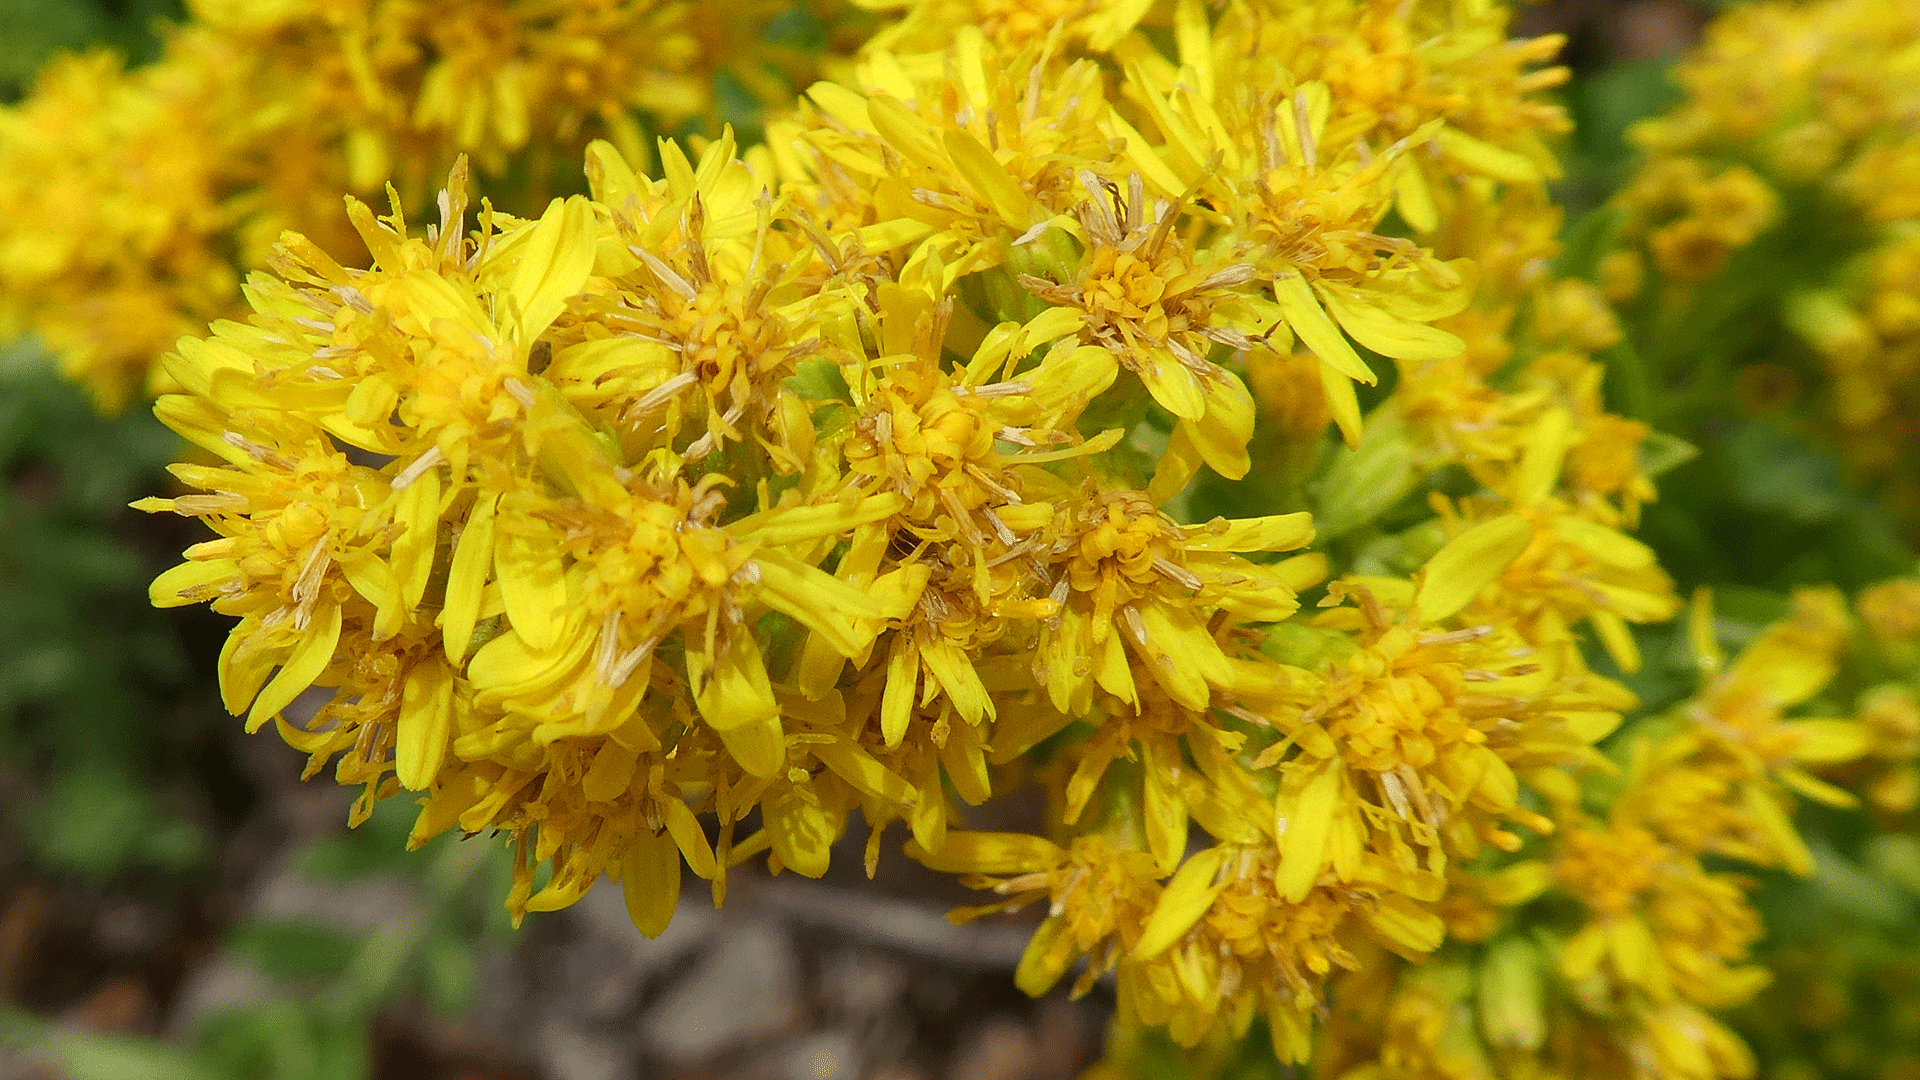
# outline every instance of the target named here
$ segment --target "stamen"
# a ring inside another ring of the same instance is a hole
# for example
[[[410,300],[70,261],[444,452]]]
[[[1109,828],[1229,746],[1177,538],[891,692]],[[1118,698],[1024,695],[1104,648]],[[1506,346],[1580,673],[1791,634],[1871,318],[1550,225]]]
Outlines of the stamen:
[[[612,688],[618,689],[631,677],[635,670],[649,658],[659,639],[657,637],[648,639],[625,654],[614,665],[607,684]]]
[[[355,287],[344,285],[335,285],[331,287],[330,292],[356,311],[362,314],[372,314],[375,309],[366,296]]]
[[[1474,641],[1490,635],[1493,631],[1493,627],[1484,625],[1444,633],[1419,635],[1416,640],[1421,645],[1433,645],[1456,644]]]
[[[424,452],[393,478],[390,485],[393,490],[398,491],[409,487],[428,471],[446,459],[437,445]]]
[[[1317,169],[1317,149],[1311,127],[1310,111],[1304,90],[1296,92],[1293,98],[1294,116],[1306,170],[1311,173]]]
[[[1155,555],[1152,559],[1152,566],[1163,575],[1175,581],[1187,589],[1196,591],[1202,588],[1204,583],[1199,577],[1183,567],[1173,563],[1161,556]]]
[[[693,372],[683,372],[667,379],[631,404],[627,410],[626,420],[630,421],[649,414],[665,404],[685,389],[695,384],[699,379]]]
[[[296,468],[296,462],[274,450],[236,433],[230,431],[223,434],[223,441],[246,452],[257,461],[283,470],[292,471]]]
[[[688,301],[694,300],[698,294],[694,285],[658,257],[636,245],[629,245],[629,251],[642,261],[662,283]]]

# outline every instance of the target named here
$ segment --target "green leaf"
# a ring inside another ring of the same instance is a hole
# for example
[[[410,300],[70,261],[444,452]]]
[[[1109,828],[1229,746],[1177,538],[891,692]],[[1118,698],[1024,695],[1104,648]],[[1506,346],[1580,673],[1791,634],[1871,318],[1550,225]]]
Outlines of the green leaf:
[[[425,988],[428,1001],[439,1014],[449,1018],[461,1016],[471,1008],[477,994],[478,970],[475,942],[457,935],[440,935],[429,941],[425,956]]]
[[[817,358],[800,362],[796,367],[796,373],[783,381],[783,385],[807,401],[835,401],[852,404],[852,397],[850,389],[838,367],[826,359]]]
[[[361,945],[355,936],[315,924],[293,920],[251,920],[241,924],[230,933],[227,944],[230,949],[264,974],[295,979],[321,978],[340,975],[358,955]]]

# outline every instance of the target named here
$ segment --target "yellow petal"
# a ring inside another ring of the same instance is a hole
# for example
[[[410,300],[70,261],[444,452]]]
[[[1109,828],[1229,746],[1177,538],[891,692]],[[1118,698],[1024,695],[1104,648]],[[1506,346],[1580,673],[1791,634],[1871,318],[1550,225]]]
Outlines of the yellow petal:
[[[1223,477],[1235,480],[1243,478],[1251,467],[1248,444],[1255,430],[1255,406],[1252,396],[1238,377],[1222,370],[1216,374],[1205,400],[1205,415],[1200,421],[1184,423],[1190,438],[1210,468]]]
[[[1298,903],[1306,898],[1326,865],[1329,841],[1342,788],[1342,770],[1337,762],[1320,764],[1307,780],[1291,792],[1283,789],[1277,804],[1277,820],[1284,819],[1284,829],[1277,828],[1280,858],[1275,874],[1275,889],[1287,902]]]
[[[831,814],[814,801],[793,791],[762,804],[773,851],[787,868],[810,878],[820,878],[829,869],[831,848],[838,835],[837,815]]]
[[[503,532],[494,543],[495,572],[513,629],[535,650],[547,650],[557,643],[564,621],[567,599],[562,551],[552,537],[530,537],[520,532]]]
[[[892,95],[876,92],[867,98],[867,112],[874,129],[887,144],[911,162],[944,175],[949,165],[932,137],[932,130]]]
[[[494,564],[493,539],[493,523],[497,497],[485,494],[478,498],[455,547],[449,570],[441,620],[444,651],[449,661],[458,664],[465,660],[479,615],[488,572]]]
[[[688,678],[701,716],[717,731],[725,731],[778,718],[780,714],[755,635],[743,629],[723,637],[718,646],[718,655],[710,655],[703,644],[688,641],[685,654]]]
[[[1149,849],[1162,873],[1171,872],[1186,853],[1189,835],[1188,807],[1179,782],[1181,762],[1177,746],[1170,751],[1144,740],[1140,745],[1143,782],[1143,814]]]
[[[1615,664],[1623,672],[1630,674],[1639,671],[1642,660],[1637,642],[1624,619],[1614,611],[1596,610],[1589,614],[1588,619]]]
[[[256,625],[253,621],[244,621],[230,632],[222,648],[217,667],[218,679],[224,705],[230,714],[238,715],[247,709],[272,671],[273,665],[269,650],[259,647],[255,633]]]
[[[1369,385],[1377,381],[1374,373],[1361,359],[1323,308],[1306,280],[1296,273],[1274,281],[1275,297],[1285,319],[1304,345],[1323,361],[1348,378]]]
[[[827,115],[847,126],[862,131],[874,131],[875,127],[871,119],[868,100],[855,92],[835,83],[823,81],[815,84],[808,89],[806,96]]]
[[[950,831],[938,851],[928,852],[914,842],[908,849],[910,855],[930,869],[945,873],[962,874],[1013,875],[1050,870],[1066,859],[1066,852],[1057,845],[1042,837],[1021,833]]]
[[[864,525],[884,520],[905,508],[909,500],[898,494],[872,495],[851,503],[836,502],[810,506],[784,507],[747,516],[726,526],[727,534],[743,540],[749,539],[768,546],[784,546],[808,543],[852,531]]]
[[[723,744],[739,766],[751,776],[764,780],[773,778],[787,762],[782,724],[777,716],[754,723],[718,731]]]
[[[389,563],[377,557],[361,557],[341,564],[340,568],[348,583],[376,609],[373,636],[376,641],[385,641],[397,634],[404,624],[408,612],[403,608],[400,585]]]
[[[904,615],[906,610],[885,608],[870,591],[857,588],[799,560],[772,550],[761,550],[753,559],[760,572],[760,596],[768,605],[788,615],[809,628],[843,657],[852,657],[865,649],[877,631],[879,621]],[[907,602],[918,601],[917,592]]]
[[[1169,350],[1149,348],[1135,357],[1135,371],[1156,402],[1175,416],[1188,421],[1200,421],[1207,412],[1207,390],[1199,376]]]
[[[918,650],[905,635],[895,638],[889,653],[888,667],[881,708],[881,724],[884,743],[889,748],[897,747],[905,735],[914,711],[919,674]]]
[[[1446,155],[1493,179],[1514,183],[1535,183],[1544,179],[1537,165],[1518,153],[1496,147],[1455,128],[1448,126],[1441,129],[1434,140]]]
[[[1871,729],[1859,721],[1832,719],[1803,719],[1784,723],[1780,726],[1794,738],[1791,755],[1796,762],[1819,765],[1839,764],[1864,756],[1872,749],[1874,738]]]
[[[920,647],[920,659],[926,670],[937,680],[958,713],[969,724],[976,724],[994,715],[993,703],[966,653],[956,645],[941,639]]]
[[[949,781],[961,799],[971,805],[981,805],[991,796],[991,784],[981,738],[983,728],[972,724],[962,723],[953,725],[945,746],[939,747],[939,758]]]
[[[715,855],[704,830],[690,808],[678,799],[668,799],[667,804],[667,829],[688,865],[696,875],[710,880],[718,870]]]
[[[1843,809],[1851,809],[1859,805],[1859,799],[1851,793],[1835,785],[1822,780],[1797,767],[1789,766],[1778,770],[1776,774],[1780,781],[1798,794],[1828,806]]]
[[[1546,411],[1530,428],[1522,452],[1521,462],[1514,479],[1513,502],[1520,507],[1535,507],[1550,495],[1559,482],[1565,457],[1571,443],[1572,417],[1566,408],[1554,407]]]
[[[621,863],[621,874],[624,902],[631,920],[643,935],[650,939],[659,937],[669,925],[677,905],[681,879],[681,854],[671,837],[642,830],[630,846]]]
[[[438,469],[429,469],[398,493],[393,519],[405,529],[392,545],[391,558],[403,608],[409,612],[418,607],[424,595],[434,559],[438,536],[441,484]]]
[[[1449,542],[1425,564],[1415,599],[1415,611],[1423,620],[1436,621],[1452,615],[1468,603],[1527,548],[1535,532],[1531,521],[1509,513],[1480,523]]]
[[[1036,929],[1016,967],[1015,983],[1020,990],[1032,997],[1042,997],[1057,984],[1074,960],[1070,939],[1065,938],[1066,924],[1064,916],[1050,916]]]
[[[866,795],[897,806],[910,805],[918,795],[910,783],[852,742],[838,741],[833,743],[815,744],[812,748],[815,755],[834,773]]]
[[[593,212],[588,201],[579,196],[553,200],[522,245],[510,292],[518,317],[518,343],[524,351],[564,309],[567,300],[580,292],[593,268],[596,247],[593,236]]]
[[[1811,873],[1814,865],[1812,855],[1788,816],[1774,796],[1757,785],[1747,785],[1742,790],[1741,802],[1755,829],[1769,841],[1783,868],[1796,875],[1804,876]]]
[[[1155,467],[1147,492],[1149,499],[1157,505],[1165,505],[1186,489],[1205,462],[1201,450],[1196,446],[1191,422],[1182,421],[1175,428]]]
[[[1465,344],[1458,336],[1438,328],[1407,320],[1373,305],[1359,291],[1323,284],[1317,291],[1326,308],[1353,339],[1371,350],[1384,356],[1415,361],[1447,359],[1464,352]]]
[[[1295,549],[1310,544],[1316,534],[1312,514],[1306,512],[1239,519],[1216,518],[1206,523],[1181,526],[1190,550],[1225,552],[1282,551]]]
[[[338,604],[323,601],[317,609],[308,629],[291,651],[279,671],[256,698],[246,720],[245,729],[250,735],[289,705],[321,675],[333,658],[342,627],[342,611]]]
[[[1013,176],[985,145],[965,130],[951,127],[945,134],[944,143],[955,167],[968,184],[1002,221],[1016,232],[1023,232],[1039,218],[1032,200]]]
[[[218,587],[225,582],[240,577],[237,560],[232,559],[192,560],[173,566],[158,576],[149,587],[150,602],[156,607],[167,608],[208,601],[218,595]]]
[[[1394,177],[1395,205],[1404,220],[1419,234],[1431,233],[1439,224],[1439,212],[1418,162],[1409,156],[1398,163]]]
[[[623,206],[628,198],[638,196],[641,182],[620,151],[607,141],[596,139],[589,143],[585,153],[584,169],[594,201],[617,209]]]
[[[429,654],[411,668],[404,679],[400,708],[396,719],[395,752],[396,776],[405,788],[416,791],[425,790],[432,785],[444,760],[453,729],[454,693],[453,674],[441,659]]]
[[[1227,882],[1218,873],[1232,852],[1225,847],[1214,847],[1188,858],[1174,875],[1160,895],[1130,956],[1135,960],[1146,960],[1162,952],[1187,933],[1206,913]]]
[[[1220,647],[1196,613],[1188,607],[1173,607],[1163,603],[1145,603],[1138,608],[1148,638],[1143,644],[1127,634],[1130,645],[1149,661],[1149,671],[1171,697],[1190,708],[1205,709],[1210,705],[1211,685],[1228,685],[1236,676]]]
[[[1408,901],[1403,896],[1387,895],[1366,909],[1363,916],[1364,920],[1389,948],[1403,957],[1417,961],[1440,945],[1445,936],[1445,924],[1437,915]]]
[[[1348,450],[1356,449],[1360,445],[1362,434],[1362,417],[1356,393],[1351,380],[1324,358],[1320,360],[1319,369],[1325,401]]]
[[[626,793],[630,786],[638,763],[638,752],[610,739],[604,741],[594,755],[591,763],[581,780],[581,792],[590,802],[613,802]]]

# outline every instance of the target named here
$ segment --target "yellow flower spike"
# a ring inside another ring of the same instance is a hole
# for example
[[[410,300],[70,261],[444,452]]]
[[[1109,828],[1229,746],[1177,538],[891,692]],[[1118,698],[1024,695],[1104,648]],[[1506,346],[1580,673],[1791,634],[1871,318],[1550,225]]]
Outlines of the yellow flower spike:
[[[1534,524],[1521,516],[1508,514],[1480,523],[1450,541],[1424,565],[1415,599],[1415,610],[1422,620],[1437,621],[1458,612],[1489,584],[1533,542]]]

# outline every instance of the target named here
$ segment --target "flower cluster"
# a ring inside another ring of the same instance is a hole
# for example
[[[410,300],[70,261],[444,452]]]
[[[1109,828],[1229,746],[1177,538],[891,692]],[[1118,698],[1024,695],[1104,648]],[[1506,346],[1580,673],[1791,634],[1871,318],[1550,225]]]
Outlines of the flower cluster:
[[[1920,215],[1920,139],[1912,120],[1920,108],[1920,11],[1858,0],[1808,2],[1747,5],[1715,23],[1701,49],[1677,69],[1687,100],[1671,114],[1639,124],[1632,134],[1647,158],[1616,200],[1621,216],[1618,243],[1603,264],[1602,282],[1643,330],[1642,349],[1658,354],[1672,341],[1675,365],[1691,373],[1718,367],[1700,361],[1713,338],[1740,322],[1783,323],[1792,336],[1754,341],[1723,363],[1737,365],[1740,394],[1755,412],[1776,411],[1804,394],[1859,483],[1880,493],[1908,525],[1920,519],[1920,477],[1909,449],[1916,438],[1914,374],[1920,364],[1920,251],[1911,235]],[[1791,338],[1813,353],[1818,374],[1811,375]]]
[[[891,848],[992,895],[956,919],[1044,909],[1015,978],[1031,994],[1113,980],[1122,1023],[1193,1047],[1265,1033],[1277,1058],[1332,1074],[1746,1076],[1747,1048],[1713,1017],[1757,993],[1759,920],[1735,863],[1806,875],[1814,858],[1790,816],[1798,800],[1911,812],[1920,721],[1892,681],[1843,711],[1813,712],[1859,624],[1896,655],[1920,624],[1909,585],[1846,599],[1815,589],[1729,662],[1704,593],[1689,622],[1700,692],[1649,717],[1622,680],[1642,668],[1640,626],[1671,621],[1684,607],[1651,548],[1632,536],[1673,442],[1607,408],[1599,357],[1623,341],[1604,288],[1560,273],[1554,155],[1557,38],[1509,42],[1503,8],[1462,0],[870,2],[873,34],[768,121],[763,144],[699,136],[642,147],[627,109],[672,121],[708,106],[633,57],[682,73],[730,52],[689,9],[613,3],[506,4],[512,29],[415,52],[332,19],[257,26],[250,7],[202,5],[210,39],[276,43],[332,34],[343,81],[310,100],[347,120],[322,149],[342,188],[399,172],[387,215],[349,199],[350,240],[284,232],[246,283],[247,321],[219,321],[162,360],[157,414],[196,447],[175,494],[140,505],[200,519],[216,534],[152,584],[157,605],[206,604],[238,620],[219,662],[224,703],[364,789],[353,818],[405,790],[420,801],[414,843],[448,831],[505,834],[515,850],[512,914],[555,910],[612,878],[643,934],[665,930],[689,871],[723,899],[729,870],[748,860],[818,878],[851,840],[872,875]],[[1661,273],[1697,284],[1779,211],[1757,172],[1672,163],[1673,205],[1644,215]],[[454,165],[427,227],[409,223],[410,189],[456,149],[482,170],[597,131],[583,151],[587,193],[511,207],[477,199],[467,158]],[[1029,784],[1044,795],[1045,819],[987,832],[968,809]],[[1618,296],[1636,271],[1623,254],[1604,279]],[[689,49],[618,46],[629,31]]]
[[[33,331],[58,355],[67,376],[85,384],[101,407],[113,412],[137,395],[168,389],[154,362],[182,335],[244,310],[239,284],[285,228],[299,229],[341,259],[364,258],[351,231],[338,226],[341,193],[375,193],[391,177],[411,198],[424,199],[458,153],[470,153],[483,172],[538,195],[558,159],[573,161],[590,137],[605,136],[634,158],[646,155],[648,129],[669,131],[715,114],[714,77],[719,70],[770,100],[783,97],[788,78],[804,81],[810,61],[763,40],[758,31],[781,6],[764,0],[696,4],[667,0],[560,2],[397,0],[263,4],[197,0],[188,23],[169,30],[158,62],[130,72],[105,52],[54,60],[25,102],[0,109],[0,332]]]
[[[1883,661],[1874,620],[1920,617],[1911,581],[1898,581],[1864,593],[1853,613],[1831,589],[1796,594],[1792,609],[1730,661],[1722,651],[1710,598],[1697,597],[1687,627],[1700,689],[1668,712],[1636,722],[1616,740],[1618,769],[1548,792],[1555,831],[1501,866],[1461,870],[1445,913],[1450,944],[1428,965],[1358,971],[1341,985],[1323,1062],[1333,1076],[1486,1078],[1525,1075],[1744,1077],[1755,1074],[1754,1057],[1743,1040],[1712,1014],[1751,1004],[1773,979],[1758,948],[1763,930],[1753,896],[1759,882],[1731,866],[1810,872],[1815,859],[1789,819],[1796,800],[1850,807],[1854,797],[1829,781],[1863,766],[1878,747],[1872,692],[1842,717],[1826,714]],[[1810,1004],[1798,988],[1781,1016],[1757,1019],[1753,1030],[1770,1044],[1779,1040],[1773,1025],[1800,1026]]]

